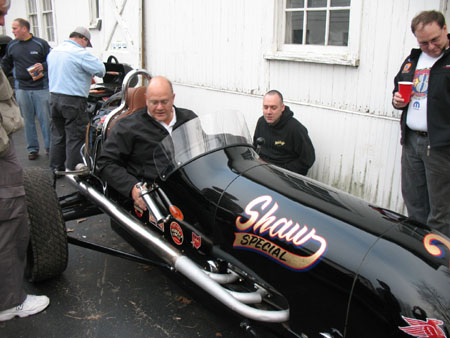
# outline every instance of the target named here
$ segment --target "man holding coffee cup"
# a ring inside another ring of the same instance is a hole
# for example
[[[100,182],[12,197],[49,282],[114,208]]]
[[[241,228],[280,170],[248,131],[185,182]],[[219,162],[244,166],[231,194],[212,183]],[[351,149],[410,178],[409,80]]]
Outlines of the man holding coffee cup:
[[[450,61],[449,36],[443,13],[435,11],[423,11],[412,19],[411,28],[421,49],[413,49],[402,65],[394,80],[395,85],[392,102],[394,107],[402,110],[401,122],[402,166],[402,193],[410,218],[425,224],[440,231],[450,237],[450,80]]]

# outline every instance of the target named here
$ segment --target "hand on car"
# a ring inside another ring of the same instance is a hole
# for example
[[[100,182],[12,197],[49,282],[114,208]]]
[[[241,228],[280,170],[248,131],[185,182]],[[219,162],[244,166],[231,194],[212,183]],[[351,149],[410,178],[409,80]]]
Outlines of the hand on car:
[[[144,201],[140,196],[140,189],[135,186],[137,185],[133,186],[131,193],[131,195],[135,204],[141,209],[145,211],[147,209],[146,205]]]

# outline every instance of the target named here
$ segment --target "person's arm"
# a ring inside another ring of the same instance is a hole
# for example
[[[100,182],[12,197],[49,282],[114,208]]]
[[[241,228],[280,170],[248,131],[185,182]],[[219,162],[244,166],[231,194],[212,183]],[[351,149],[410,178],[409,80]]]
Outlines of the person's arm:
[[[257,125],[256,125],[253,137],[253,144],[256,148],[256,140],[259,136],[259,121],[258,119]]]
[[[306,175],[310,167],[314,164],[315,160],[315,150],[306,128],[300,125],[294,132],[293,143],[294,141],[294,153],[296,154],[296,158],[292,159],[292,160],[285,163],[283,167],[287,169],[301,174]]]
[[[97,162],[100,170],[100,175],[107,183],[124,196],[129,197],[131,196],[132,188],[139,180],[128,172],[126,169],[126,165],[128,157],[132,150],[132,138],[124,131],[122,131],[119,125],[121,121],[119,121],[114,128],[103,145],[102,150]]]
[[[405,62],[404,62],[401,67],[394,79],[394,88],[393,93],[392,104],[395,109],[402,109],[404,108],[409,104],[405,102],[398,90],[398,83],[401,79],[402,74],[402,70],[405,66]]]
[[[3,121],[1,113],[0,116],[0,158],[4,156],[7,152],[10,146],[9,137],[7,134],[7,133],[3,126]]]
[[[6,75],[11,73],[10,72],[12,71],[13,67],[13,60],[12,56],[9,54],[9,50],[8,47],[4,56],[1,61],[1,67],[3,71]]]
[[[0,158],[4,156],[7,152],[10,146],[10,142],[9,138],[8,133],[5,128],[3,122],[3,116],[0,110]],[[8,100],[12,95],[12,90],[4,73],[0,69],[0,99],[3,105],[3,100]]]
[[[106,70],[104,63],[98,59],[98,58],[93,55],[89,53],[86,53],[84,57],[83,56],[82,66],[85,71],[93,76],[104,77]]]
[[[48,70],[47,57],[50,52],[51,48],[47,41],[43,40],[44,41],[43,46],[43,51],[44,59],[41,63],[42,67],[42,71],[44,72],[48,72]]]

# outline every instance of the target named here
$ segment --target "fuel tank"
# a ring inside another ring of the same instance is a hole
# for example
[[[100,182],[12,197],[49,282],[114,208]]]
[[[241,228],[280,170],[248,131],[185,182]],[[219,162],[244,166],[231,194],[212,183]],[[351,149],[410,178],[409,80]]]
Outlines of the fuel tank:
[[[178,191],[170,196],[194,217],[204,233],[208,233],[214,243],[248,266],[280,292],[288,299],[291,313],[289,326],[295,331],[304,332],[314,338],[320,332],[338,331],[344,337],[450,337],[450,239],[424,225],[411,222],[405,217],[308,178],[260,161],[251,147],[237,146],[210,153],[187,164],[164,183],[168,191]]]

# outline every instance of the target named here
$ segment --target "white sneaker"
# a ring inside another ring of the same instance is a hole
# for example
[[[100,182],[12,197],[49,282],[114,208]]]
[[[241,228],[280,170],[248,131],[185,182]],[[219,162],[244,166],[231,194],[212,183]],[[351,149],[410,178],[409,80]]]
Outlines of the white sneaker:
[[[67,168],[66,167],[65,171],[55,171],[53,172],[57,175],[63,176],[70,175],[85,175],[89,173],[89,168],[85,165],[82,163],[80,163],[76,165],[74,170],[71,170]]]
[[[0,312],[0,321],[6,321],[11,319],[17,316],[22,318],[31,315],[33,315],[42,311],[48,306],[50,301],[47,296],[43,296],[27,295],[25,301],[21,304],[15,307]]]

